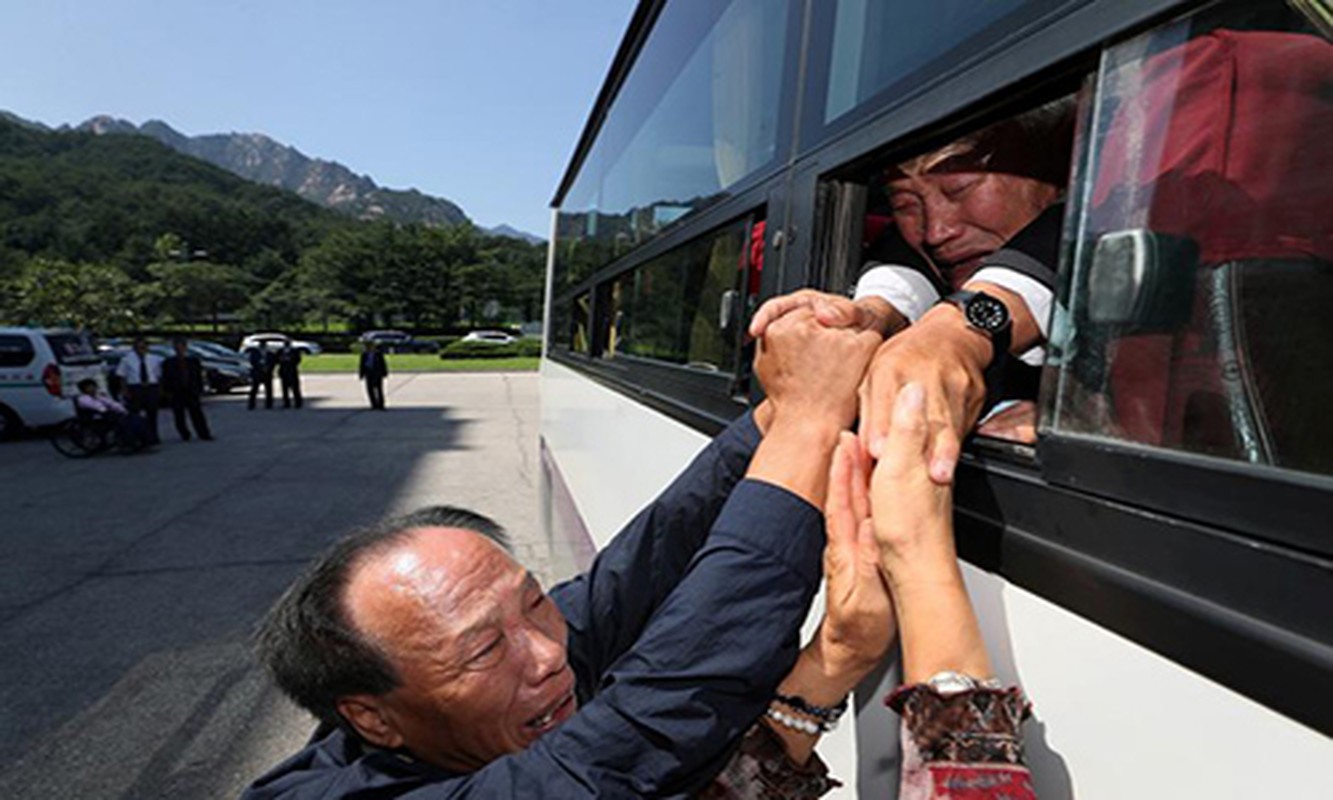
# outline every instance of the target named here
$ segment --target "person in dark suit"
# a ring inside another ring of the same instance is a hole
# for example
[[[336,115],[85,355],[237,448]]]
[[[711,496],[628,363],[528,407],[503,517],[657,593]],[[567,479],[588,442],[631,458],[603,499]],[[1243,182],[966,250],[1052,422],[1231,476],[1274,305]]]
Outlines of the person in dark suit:
[[[385,402],[383,390],[383,383],[388,374],[387,362],[383,354],[379,352],[375,341],[366,342],[366,348],[360,357],[358,377],[365,382],[366,390],[372,409],[385,410]]]
[[[281,389],[283,408],[290,408],[294,402],[295,407],[299,409],[303,406],[303,399],[301,390],[299,368],[302,358],[302,352],[294,348],[288,340],[278,351],[276,360]]]
[[[187,342],[179,337],[173,341],[174,355],[164,360],[161,369],[162,388],[172,408],[176,428],[183,442],[192,439],[190,427],[186,423],[187,410],[195,432],[201,441],[211,441],[213,437],[201,405],[201,399],[204,389],[204,374],[202,364],[199,358],[189,353]]]
[[[249,350],[249,358],[251,370],[251,380],[248,403],[248,410],[254,410],[259,389],[262,383],[265,397],[265,408],[273,408],[273,371],[274,363],[273,354],[267,349],[267,343],[261,340],[256,347]]]

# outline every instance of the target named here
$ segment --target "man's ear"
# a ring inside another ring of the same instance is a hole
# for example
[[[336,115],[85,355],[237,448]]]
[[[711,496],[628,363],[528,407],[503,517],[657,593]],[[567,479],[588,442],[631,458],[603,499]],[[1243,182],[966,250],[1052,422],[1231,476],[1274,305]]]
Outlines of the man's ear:
[[[383,707],[381,697],[363,694],[344,697],[339,699],[336,704],[337,711],[357,732],[361,737],[371,744],[386,749],[397,749],[403,745],[403,739]]]

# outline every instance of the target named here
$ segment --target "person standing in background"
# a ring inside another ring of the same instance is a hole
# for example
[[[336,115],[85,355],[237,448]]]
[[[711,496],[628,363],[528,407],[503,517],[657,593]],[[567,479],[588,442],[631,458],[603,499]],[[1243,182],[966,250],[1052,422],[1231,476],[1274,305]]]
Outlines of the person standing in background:
[[[249,358],[251,370],[251,382],[248,403],[248,410],[254,410],[259,389],[262,382],[265,398],[265,408],[273,408],[273,387],[272,382],[274,361],[265,341],[260,340],[256,347],[249,350]]]
[[[133,347],[117,365],[116,374],[125,388],[130,413],[142,416],[145,423],[147,444],[154,445],[159,443],[157,416],[160,403],[160,391],[162,358],[149,353],[146,339],[137,336],[133,341]]]
[[[181,338],[175,338],[173,342],[174,355],[162,363],[162,388],[172,408],[176,428],[183,441],[191,441],[190,427],[186,423],[187,410],[195,432],[201,441],[211,441],[213,437],[201,405],[204,383],[203,367],[199,358],[189,353],[187,342]]]
[[[375,341],[368,341],[365,346],[365,350],[360,357],[358,374],[360,379],[365,381],[366,390],[372,409],[379,410],[385,410],[385,402],[383,390],[383,383],[388,374],[387,362],[383,354],[379,352]]]
[[[292,347],[291,342],[287,340],[277,354],[277,367],[281,388],[283,408],[290,408],[294,402],[295,407],[299,409],[303,407],[303,399],[301,390],[299,368],[302,358],[302,352]]]

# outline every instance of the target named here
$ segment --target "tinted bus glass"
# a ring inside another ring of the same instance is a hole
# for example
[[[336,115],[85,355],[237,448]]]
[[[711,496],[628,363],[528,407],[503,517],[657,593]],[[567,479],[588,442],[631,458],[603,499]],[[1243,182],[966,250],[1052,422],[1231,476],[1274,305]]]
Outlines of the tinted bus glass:
[[[729,372],[735,367],[740,317],[740,292],[746,272],[747,225],[743,219],[643,264],[617,279],[610,295],[612,325],[609,354],[632,355],[685,365],[707,372]]]
[[[785,65],[794,56],[787,51],[791,0],[675,0],[664,7],[559,210],[556,229],[555,290],[557,294],[654,236],[665,226],[720,199],[730,187],[775,161],[779,147],[780,94]]]
[[[858,109],[879,109],[924,87],[933,79],[950,71],[957,71],[1008,36],[1063,5],[1078,5],[1067,0],[935,0],[928,2],[893,2],[889,0],[838,0],[834,3],[816,3],[823,35],[815,43],[816,74],[826,75],[820,95],[812,105],[817,111],[811,133],[815,138],[826,126],[851,120]]]
[[[1333,292],[1333,185],[1326,167],[1333,158],[1333,45],[1280,2],[1231,3],[1110,49],[1104,60],[1079,188],[1078,233],[1065,323],[1057,333],[1063,367],[1055,400],[1054,428],[1147,445],[1333,475],[1333,417],[1327,412],[1333,377],[1329,370]]]

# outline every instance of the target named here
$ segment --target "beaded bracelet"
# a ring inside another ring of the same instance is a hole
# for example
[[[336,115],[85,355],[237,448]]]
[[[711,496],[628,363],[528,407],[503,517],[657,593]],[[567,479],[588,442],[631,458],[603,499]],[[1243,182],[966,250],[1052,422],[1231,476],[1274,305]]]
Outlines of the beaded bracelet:
[[[767,716],[785,727],[813,736],[832,730],[832,725],[828,723],[803,719],[787,714],[771,706],[766,712]]]
[[[846,698],[834,706],[821,706],[815,705],[798,695],[791,695],[775,694],[774,700],[808,716],[814,717],[830,725],[835,725],[848,708],[848,702]]]

